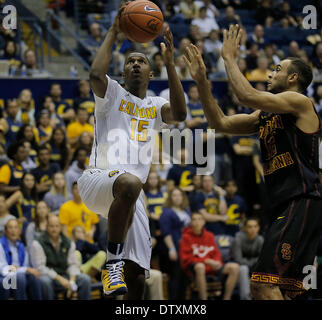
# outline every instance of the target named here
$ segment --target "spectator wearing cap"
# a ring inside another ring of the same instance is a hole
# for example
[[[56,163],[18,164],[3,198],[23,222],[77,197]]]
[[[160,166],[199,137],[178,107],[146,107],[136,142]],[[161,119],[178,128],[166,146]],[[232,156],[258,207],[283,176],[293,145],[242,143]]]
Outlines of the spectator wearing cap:
[[[5,226],[5,234],[0,239],[0,300],[8,300],[12,292],[14,299],[17,300],[25,300],[29,299],[34,300],[42,300],[41,285],[39,278],[40,275],[38,270],[30,266],[28,253],[23,243],[19,240],[21,231],[17,219],[10,219]],[[5,281],[9,277],[16,277],[16,288],[9,289],[4,287]]]
[[[30,251],[32,264],[39,270],[42,287],[43,297],[44,300],[53,300],[55,296],[55,289],[62,290],[66,293],[67,298],[77,295],[80,300],[90,300],[90,276],[80,273],[80,263],[77,259],[75,252],[75,243],[72,241],[62,233],[62,226],[58,217],[54,214],[49,214],[47,221],[47,228],[38,239],[33,241]]]

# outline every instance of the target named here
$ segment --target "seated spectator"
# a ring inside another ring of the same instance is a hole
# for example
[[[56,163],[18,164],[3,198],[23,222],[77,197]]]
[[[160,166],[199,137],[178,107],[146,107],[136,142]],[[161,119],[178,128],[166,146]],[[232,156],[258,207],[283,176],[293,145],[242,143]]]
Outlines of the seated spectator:
[[[264,34],[264,29],[262,25],[259,24],[254,27],[254,31],[253,33],[249,35],[248,39],[250,43],[255,43],[257,44],[259,49],[262,50],[267,43],[266,37],[265,39]]]
[[[176,66],[175,66],[177,74],[180,80],[192,80],[189,70],[183,58],[183,55],[176,57]]]
[[[74,227],[78,225],[84,227],[86,234],[86,240],[93,243],[94,234],[96,229],[96,225],[99,221],[98,216],[87,208],[80,197],[76,180],[73,184],[72,189],[73,200],[68,201],[61,206],[59,213],[59,217],[60,221],[63,226],[63,232],[66,236],[71,237],[72,231]]]
[[[87,109],[83,108],[78,108],[77,111],[76,121],[71,123],[67,126],[67,136],[69,144],[73,147],[77,142],[78,139],[81,134],[85,131],[89,132],[93,137],[94,135],[94,127],[88,123],[89,115]]]
[[[37,160],[37,155],[38,145],[36,141],[34,133],[33,128],[30,124],[26,124],[22,125],[17,133],[16,138],[17,141],[23,143],[27,140],[30,144],[30,150],[28,150],[27,157],[29,156],[30,157],[32,161],[36,162]]]
[[[313,95],[313,100],[315,107],[316,111],[320,114],[321,117],[322,107],[322,84],[319,84],[316,88]]]
[[[9,204],[11,214],[15,216],[23,227],[22,232],[23,240],[25,236],[25,231],[28,224],[33,221],[35,216],[35,212],[36,204],[38,200],[38,196],[36,188],[35,177],[30,173],[24,173],[23,178],[22,176],[20,191],[17,191],[7,199],[8,206]]]
[[[64,171],[67,170],[69,164],[71,151],[70,147],[67,143],[65,132],[64,128],[58,127],[53,130],[52,136],[48,144],[46,145],[50,148],[51,152],[51,156],[50,159],[52,163],[55,163],[59,165],[60,169]]]
[[[77,144],[76,143],[77,149],[82,148],[86,149],[87,153],[87,156],[85,165],[88,166],[89,164],[89,160],[92,148],[93,142],[93,136],[88,132],[84,131],[79,137]]]
[[[45,194],[43,199],[47,205],[50,209],[51,212],[58,214],[59,212],[60,207],[66,202],[72,199],[72,195],[68,191],[66,182],[65,177],[63,173],[59,171],[59,172],[54,173],[52,177],[52,184],[50,190]]]
[[[38,116],[37,122],[37,126],[34,130],[35,139],[39,145],[41,145],[49,141],[51,137],[53,129],[50,123],[49,113],[48,110],[43,109],[45,110],[41,110]]]
[[[192,181],[192,177],[195,173],[196,171],[196,167],[190,164],[186,164],[188,161],[188,153],[186,149],[182,147],[182,149],[178,151],[178,159],[180,162],[180,164],[173,164],[172,168],[169,171],[167,176],[168,190],[169,190],[175,186],[188,191],[192,190],[192,186],[191,185]]]
[[[285,20],[289,26],[295,27],[299,26],[298,25],[296,18],[291,12],[290,4],[286,1],[285,1],[283,2],[282,2],[277,10],[275,10],[275,19],[278,20]]]
[[[212,57],[208,53],[204,51],[204,41],[203,39],[199,39],[195,44],[201,54],[205,65],[207,70],[207,75],[217,72],[217,62],[215,61],[213,61]]]
[[[28,49],[24,52],[23,57],[23,63],[21,66],[21,73],[22,77],[24,74],[22,73],[26,72],[26,74],[24,75],[31,76],[38,74],[39,74],[40,71],[37,65],[36,56],[34,51],[30,49]],[[24,70],[25,68],[25,72]]]
[[[230,25],[232,24],[234,25],[239,24],[239,26],[243,26],[239,17],[235,12],[234,8],[232,6],[228,6],[225,10],[225,16],[218,21],[218,23],[220,27],[222,30],[224,29],[228,30]]]
[[[164,206],[163,212],[160,217],[159,224],[160,222],[161,233],[163,237],[167,252],[165,252],[161,255],[160,264],[161,270],[169,274],[169,296],[170,300],[177,299],[184,299],[185,290],[184,281],[184,275],[181,269],[178,253],[179,253],[179,245],[181,238],[183,228],[189,225],[190,221],[190,212],[188,208],[188,201],[184,192],[178,188],[174,188],[169,191],[168,197]]]
[[[240,264],[240,280],[244,282],[240,284],[240,287],[247,290],[241,290],[241,300],[250,300],[250,289],[249,291],[250,275],[251,275],[259,257],[264,241],[264,239],[259,233],[260,228],[258,220],[254,218],[248,218],[244,225],[243,231],[238,232],[235,237],[233,241],[231,249],[233,260]]]
[[[21,124],[25,124],[34,125],[35,120],[35,105],[31,90],[29,89],[25,89],[20,92],[20,93],[17,100],[17,104],[19,109],[17,116],[17,119],[23,123]]]
[[[214,61],[218,61],[219,58],[221,54],[222,43],[220,40],[219,35],[219,31],[217,30],[212,30],[209,34],[208,38],[205,39],[204,44],[204,51],[212,56]]]
[[[275,11],[271,3],[273,1],[269,0],[261,0],[263,1],[259,2],[257,8],[255,12],[255,18],[259,24],[264,24],[266,28],[267,27],[271,26],[271,25],[274,20]]]
[[[199,10],[199,18],[193,19],[191,23],[191,25],[193,25],[198,26],[198,27],[203,38],[208,37],[208,36],[212,29],[213,30],[217,30],[220,28],[219,27],[215,19],[209,18],[205,15],[207,15],[207,8],[205,7],[201,7]]]
[[[150,171],[145,185],[144,186],[145,195],[147,199],[147,207],[150,217],[154,220],[159,220],[161,215],[163,206],[166,198],[166,194],[161,191],[161,181],[159,176],[157,172],[151,171]]]
[[[312,61],[314,73],[320,77],[321,77],[322,73],[322,42],[320,42],[316,44],[313,50],[311,61]]]
[[[28,253],[23,243],[19,240],[21,231],[17,220],[11,219],[5,224],[5,234],[0,239],[0,300],[9,300],[11,292],[15,300],[42,300],[41,284],[39,280],[40,275],[38,270],[31,267]],[[16,287],[11,289],[4,288],[5,279],[11,276],[12,277],[16,277]]]
[[[21,121],[17,120],[17,116],[19,109],[16,100],[8,100],[7,103],[6,107],[6,111],[7,117],[4,119],[6,123],[5,130],[3,130],[4,135],[5,139],[5,146],[6,148],[12,143],[16,141],[17,132],[18,132],[22,125]]]
[[[253,70],[257,68],[257,60],[259,56],[258,44],[254,43],[253,42],[250,46],[249,51],[246,57],[247,69],[249,70]]]
[[[256,187],[255,172],[253,161],[253,147],[257,140],[255,134],[250,136],[233,136],[231,140],[231,144],[233,149],[234,171],[235,180],[236,180],[239,192],[239,194],[243,197],[245,201],[247,206],[247,210],[246,214],[249,216],[253,209],[254,204],[258,203],[259,197],[257,193],[258,191]]]
[[[14,216],[9,213],[9,204],[7,203],[5,195],[0,193],[0,236],[1,238],[4,234],[5,225],[6,225],[9,220],[16,219]]]
[[[87,274],[91,279],[92,283],[98,282],[96,279],[97,275],[101,272],[102,267],[106,261],[106,251],[100,250],[98,244],[92,243],[86,240],[86,233],[84,227],[80,226],[75,226],[72,231],[72,239],[75,243],[76,247],[77,258],[78,258],[81,264],[80,269],[83,274]]]
[[[199,295],[200,300],[208,300],[206,275],[218,276],[221,280],[226,275],[223,300],[231,300],[233,291],[237,284],[239,276],[239,265],[233,262],[223,263],[220,251],[216,243],[214,235],[205,229],[205,220],[201,213],[197,212],[193,212],[191,218],[191,223],[189,227],[184,229],[182,233],[182,238],[180,244],[180,257],[182,268],[187,275],[195,280]]]
[[[220,12],[219,12],[214,4],[213,5],[211,0],[195,0],[196,5],[197,4],[199,11],[202,7],[206,7],[206,17],[211,19],[216,20],[214,19],[220,16]]]
[[[199,14],[199,10],[197,5],[194,0],[181,0],[179,4],[179,12],[182,13],[185,19],[189,20],[193,19],[198,18]]]
[[[36,205],[35,216],[32,222],[29,223],[26,229],[25,239],[28,250],[30,250],[33,240],[37,239],[42,233],[44,231],[47,229],[47,219],[50,212],[50,210],[46,203],[43,201],[39,201]]]
[[[180,41],[179,46],[175,53],[175,57],[182,55],[184,55],[186,52],[186,48],[191,44],[191,40],[189,38],[183,37]]]
[[[298,57],[298,56],[300,49],[298,42],[294,41],[292,41],[289,43],[288,56],[291,57]]]
[[[160,52],[158,52],[154,54],[152,58],[152,70],[155,78],[166,79],[167,79],[167,74],[162,55]]]
[[[206,38],[202,35],[202,33],[200,29],[197,25],[190,24],[189,33],[188,37],[189,39],[192,43],[196,43],[196,41]]]
[[[116,35],[116,37],[112,50],[112,58],[110,63],[110,67],[112,71],[112,74],[116,76],[121,76],[123,71],[123,67],[125,62],[125,58],[127,54],[131,51],[133,47],[133,43],[125,37],[124,33],[121,32]]]
[[[249,81],[261,81],[263,82],[268,81],[269,77],[269,76],[272,72],[272,71],[268,69],[268,61],[266,57],[264,56],[257,58],[257,68],[250,72],[248,78]]]
[[[74,182],[78,180],[81,176],[83,172],[87,167],[86,163],[87,161],[87,151],[85,148],[81,147],[75,151],[74,156],[74,160],[69,168],[66,172],[65,176],[67,188],[68,192],[71,193],[72,191],[72,186]]]
[[[80,80],[78,86],[79,92],[79,96],[75,98],[74,103],[74,109],[76,110],[82,108],[87,110],[89,115],[92,115],[94,111],[95,103],[93,96],[91,95],[91,91],[89,83],[87,80]]]
[[[4,49],[4,53],[0,58],[2,60],[9,60],[9,74],[13,76],[14,76],[21,65],[21,60],[17,53],[17,44],[13,41],[11,40],[7,42]]]
[[[224,196],[226,192],[221,188],[219,186],[215,185],[215,181],[213,175],[207,175],[202,177],[202,190],[201,195],[195,198],[195,202],[192,203],[192,208],[196,211],[200,212],[204,217],[206,221],[206,226],[207,230],[215,234],[224,234],[225,226],[224,222],[228,219],[227,212],[227,204]]]
[[[76,292],[79,300],[90,300],[90,280],[89,276],[80,272],[80,265],[75,253],[75,243],[69,239],[61,232],[62,228],[59,219],[55,214],[48,215],[47,229],[38,239],[33,241],[30,253],[32,263],[39,271],[41,276],[40,279],[42,284],[43,300],[53,300],[55,296],[55,290],[65,290],[67,298],[71,298]]]
[[[239,58],[238,61],[238,66],[242,74],[246,77],[250,76],[249,75],[249,72],[248,72],[246,60],[242,58]]]
[[[22,142],[17,142],[10,145],[8,149],[7,154],[10,159],[10,161],[1,165],[0,170],[0,193],[11,194],[20,189],[22,177],[25,171],[22,166],[22,162],[27,158],[27,154],[24,146]]]
[[[61,96],[62,94],[61,85],[58,83],[52,83],[50,89],[50,95],[52,98],[55,105],[56,111],[57,114],[66,122],[73,120],[75,116],[75,113],[73,109],[69,104],[68,102],[62,100]]]
[[[226,183],[225,187],[226,195],[225,197],[227,205],[227,212],[228,218],[225,222],[225,231],[224,233],[228,235],[235,236],[236,233],[240,231],[240,226],[246,217],[246,206],[245,202],[243,198],[237,194],[238,190],[236,182],[233,180],[231,180]]]
[[[60,169],[59,165],[55,163],[51,163],[50,160],[51,155],[50,150],[47,146],[44,145],[39,147],[38,152],[38,160],[39,164],[36,168],[31,171],[34,176],[35,176],[37,185],[37,190],[39,194],[39,199],[41,200],[44,196],[46,192],[48,192],[52,184],[52,180],[53,174],[59,171],[60,171]]]
[[[280,59],[275,53],[274,45],[270,44],[266,44],[265,46],[264,44],[264,52],[266,57],[268,61],[268,69],[273,70],[275,70],[276,65],[279,64],[280,60]]]
[[[33,153],[35,150],[32,149],[30,141],[23,139],[24,140],[20,140],[23,144],[25,148],[27,156],[25,160],[22,162],[22,166],[23,168],[26,172],[30,172],[32,169],[36,168],[36,165],[34,160]]]
[[[51,96],[50,95],[46,95],[42,98],[41,105],[41,110],[46,110],[49,112],[50,124],[53,129],[59,126],[65,126],[65,124],[62,118],[58,115],[57,116],[55,105]]]
[[[90,25],[89,30],[90,34],[88,35],[84,41],[89,52],[89,56],[87,56],[88,61],[92,61],[104,39],[101,28],[99,24],[95,22],[94,22]]]

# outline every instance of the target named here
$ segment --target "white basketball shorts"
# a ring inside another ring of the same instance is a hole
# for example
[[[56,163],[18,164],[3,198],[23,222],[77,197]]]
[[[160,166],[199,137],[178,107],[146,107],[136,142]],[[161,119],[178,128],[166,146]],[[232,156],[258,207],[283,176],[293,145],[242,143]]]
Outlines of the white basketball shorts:
[[[95,169],[86,169],[78,180],[78,187],[80,195],[85,205],[92,211],[107,219],[110,207],[114,199],[113,190],[113,184],[118,177],[126,171],[123,170]],[[146,270],[146,277],[149,277],[150,263],[152,247],[151,237],[148,217],[146,213],[143,197],[143,192],[142,190],[136,203],[132,226],[128,231],[124,247],[124,254],[123,259],[127,259],[136,263]]]

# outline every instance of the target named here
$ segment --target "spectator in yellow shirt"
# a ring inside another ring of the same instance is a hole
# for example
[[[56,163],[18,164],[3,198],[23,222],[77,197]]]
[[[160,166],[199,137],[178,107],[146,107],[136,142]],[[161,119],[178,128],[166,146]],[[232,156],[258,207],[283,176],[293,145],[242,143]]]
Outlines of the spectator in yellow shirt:
[[[85,230],[86,234],[86,240],[92,242],[93,242],[93,237],[96,229],[96,225],[99,221],[98,216],[87,208],[83,202],[79,194],[76,180],[73,184],[72,189],[73,200],[68,201],[61,206],[59,213],[59,217],[60,221],[63,226],[63,231],[66,236],[71,237],[73,228],[76,226],[83,226]]]
[[[257,65],[258,67],[251,72],[250,73],[248,77],[248,80],[251,81],[259,81],[263,82],[268,80],[269,78],[269,76],[272,71],[268,69],[268,59],[264,56],[257,58]]]
[[[88,123],[88,119],[89,117],[87,109],[81,108],[80,107],[77,111],[77,120],[67,126],[67,136],[68,140],[71,145],[71,146],[75,146],[78,140],[80,135],[85,131],[90,133],[93,138],[94,133],[94,129],[93,126]]]

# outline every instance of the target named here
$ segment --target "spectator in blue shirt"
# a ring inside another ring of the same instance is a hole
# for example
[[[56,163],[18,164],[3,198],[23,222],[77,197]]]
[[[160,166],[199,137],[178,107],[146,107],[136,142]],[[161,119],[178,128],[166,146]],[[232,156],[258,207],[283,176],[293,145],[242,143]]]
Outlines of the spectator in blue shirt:
[[[168,252],[164,252],[160,261],[160,266],[161,270],[168,273],[170,278],[169,285],[169,295],[170,299],[184,299],[184,282],[185,277],[180,265],[180,262],[178,257],[179,245],[182,235],[182,229],[190,224],[190,211],[188,207],[188,201],[184,191],[178,188],[173,188],[169,193],[169,194],[159,221],[162,235]]]
[[[34,169],[30,172],[35,176],[37,184],[37,191],[39,192],[39,196],[40,200],[42,199],[46,192],[48,192],[52,183],[52,178],[54,174],[55,173],[61,170],[57,163],[51,163],[50,160],[51,155],[50,152],[49,148],[44,145],[44,146],[39,147],[38,152],[38,156],[39,166]]]
[[[237,16],[234,9],[232,6],[228,6],[225,11],[225,17],[224,17],[218,21],[218,23],[221,29],[226,29],[228,30],[230,25],[233,24],[233,25],[237,24],[241,25],[241,21],[238,15]]]
[[[254,27],[254,32],[251,34],[250,34],[248,39],[250,43],[256,43],[258,46],[259,50],[264,49],[264,46],[268,43],[265,37],[264,36],[264,29],[262,25],[259,24]]]
[[[225,234],[233,236],[240,230],[240,226],[245,217],[246,207],[244,199],[239,195],[237,194],[238,188],[236,182],[233,180],[231,180],[226,183],[225,187],[226,195],[225,197],[227,205],[227,211],[228,219],[225,223]]]
[[[12,292],[15,300],[27,300],[28,298],[32,300],[41,300],[42,297],[41,292],[41,284],[39,279],[40,275],[39,271],[30,267],[28,253],[23,243],[19,240],[21,231],[17,220],[11,219],[5,224],[5,235],[0,238],[0,300],[8,300]],[[5,283],[11,284],[10,290],[4,287]],[[16,280],[16,285],[14,282],[14,277]]]

